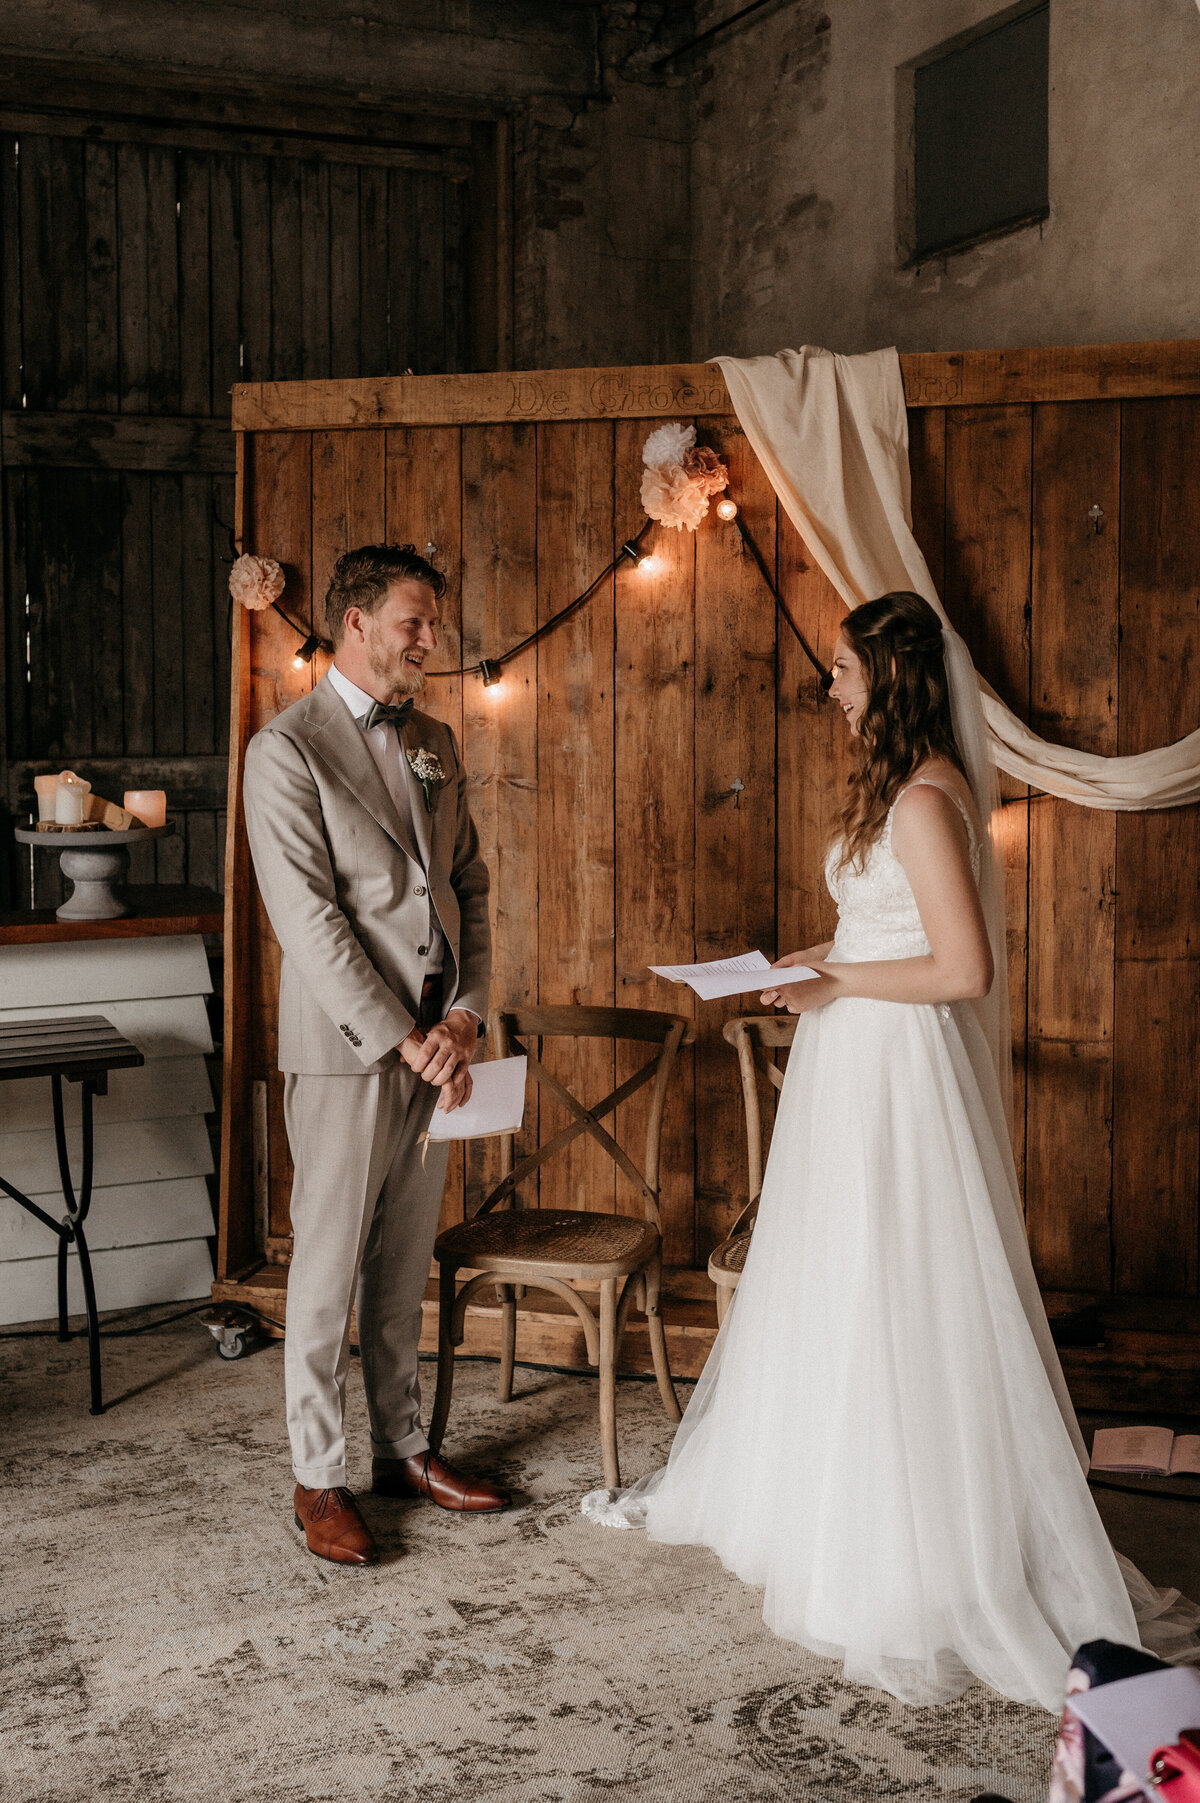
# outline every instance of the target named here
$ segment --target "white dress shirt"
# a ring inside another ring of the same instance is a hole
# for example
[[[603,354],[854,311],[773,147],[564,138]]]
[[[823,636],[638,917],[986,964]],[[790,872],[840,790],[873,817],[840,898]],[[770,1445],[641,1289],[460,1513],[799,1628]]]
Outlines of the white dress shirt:
[[[417,843],[412,813],[411,795],[399,731],[391,724],[379,723],[364,732],[364,737],[402,822],[410,828]],[[328,671],[328,679],[361,728],[363,719],[374,703],[374,698],[356,686],[333,664]],[[431,899],[429,911],[428,954],[425,967],[426,978],[441,974],[444,967],[445,942]]]

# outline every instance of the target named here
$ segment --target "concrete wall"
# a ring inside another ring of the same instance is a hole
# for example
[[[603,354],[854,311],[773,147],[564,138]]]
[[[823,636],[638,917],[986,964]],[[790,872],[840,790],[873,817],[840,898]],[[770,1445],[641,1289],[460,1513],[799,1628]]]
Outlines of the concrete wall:
[[[442,0],[0,0],[0,52],[47,55],[119,70],[295,81],[442,111],[508,116],[513,154],[512,361],[519,367],[638,362],[765,351],[810,340],[848,351],[892,341],[907,349],[1180,337],[1200,334],[1200,10],[1189,0],[1051,0],[1051,217],[1043,224],[914,269],[901,267],[896,221],[896,68],[999,11],[993,0],[779,0],[665,75],[650,68],[660,53],[737,8],[714,0]]]
[[[693,75],[693,355],[751,354],[809,342],[848,352],[894,342],[902,349],[949,349],[1200,336],[1200,15],[1193,0],[1051,0],[1050,218],[1044,223],[910,270],[899,266],[896,203],[896,67],[1000,12],[1001,0],[804,0],[769,9],[720,40]],[[729,10],[707,0],[698,11],[701,28]]]
[[[679,83],[670,92],[645,76],[646,63],[689,32],[693,8],[672,0],[391,0],[0,0],[0,54],[61,58],[118,76],[162,80],[190,74],[319,86],[354,98],[394,97],[398,108],[508,117],[513,155],[513,362],[519,367],[671,360],[688,354],[688,95]]]

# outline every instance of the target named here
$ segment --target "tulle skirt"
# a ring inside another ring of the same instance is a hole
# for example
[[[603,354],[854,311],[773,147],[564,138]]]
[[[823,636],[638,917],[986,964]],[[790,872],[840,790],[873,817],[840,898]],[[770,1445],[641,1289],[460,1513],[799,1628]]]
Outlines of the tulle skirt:
[[[779,1104],[760,1210],[744,1275],[663,1472],[613,1499],[597,1492],[584,1511],[617,1526],[640,1520],[658,1541],[709,1545],[744,1581],[764,1588],[764,1619],[775,1632],[844,1663],[846,1675],[918,1704],[948,1699],[979,1678],[1011,1698],[1060,1707],[1072,1650],[1089,1639],[1140,1640],[1127,1587],[1086,1485],[1086,1457],[1034,1279],[994,1069],[971,1005],[921,1006],[842,998],[800,1020]]]

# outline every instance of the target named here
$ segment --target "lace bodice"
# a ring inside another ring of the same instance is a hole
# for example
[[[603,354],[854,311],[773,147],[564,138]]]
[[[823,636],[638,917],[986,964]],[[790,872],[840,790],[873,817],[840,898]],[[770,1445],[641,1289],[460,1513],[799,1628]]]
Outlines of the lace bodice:
[[[832,847],[825,868],[826,884],[838,908],[838,924],[829,959],[848,962],[926,956],[930,950],[910,884],[891,847],[892,825],[899,794],[888,815],[881,835],[867,852],[861,871],[852,866],[837,870],[839,846]],[[954,801],[966,823],[972,869],[978,884],[982,859],[977,833],[967,807],[948,788],[925,777],[907,785],[938,787]]]

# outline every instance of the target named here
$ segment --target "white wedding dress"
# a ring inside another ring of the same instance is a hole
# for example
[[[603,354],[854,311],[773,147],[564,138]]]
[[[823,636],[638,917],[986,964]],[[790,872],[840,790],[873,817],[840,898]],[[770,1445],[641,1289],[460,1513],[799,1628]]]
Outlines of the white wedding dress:
[[[1086,1486],[1086,1457],[1033,1274],[995,1064],[972,1003],[923,1006],[844,997],[799,1018],[778,1108],[757,1223],[742,1279],[663,1471],[623,1492],[592,1492],[583,1513],[611,1527],[642,1523],[656,1541],[707,1545],[745,1582],[764,1587],[764,1621],[776,1633],[843,1662],[847,1676],[920,1704],[949,1699],[978,1677],[1010,1698],[1060,1707],[1072,1650],[1097,1637],[1136,1645],[1140,1637],[1123,1570],[1149,1613],[1163,1613],[1177,1593],[1158,1594],[1113,1552]],[[930,952],[909,883],[890,845],[892,814],[861,870],[825,871],[840,913],[831,962],[916,957]],[[979,880],[979,844],[968,816],[972,862]]]

